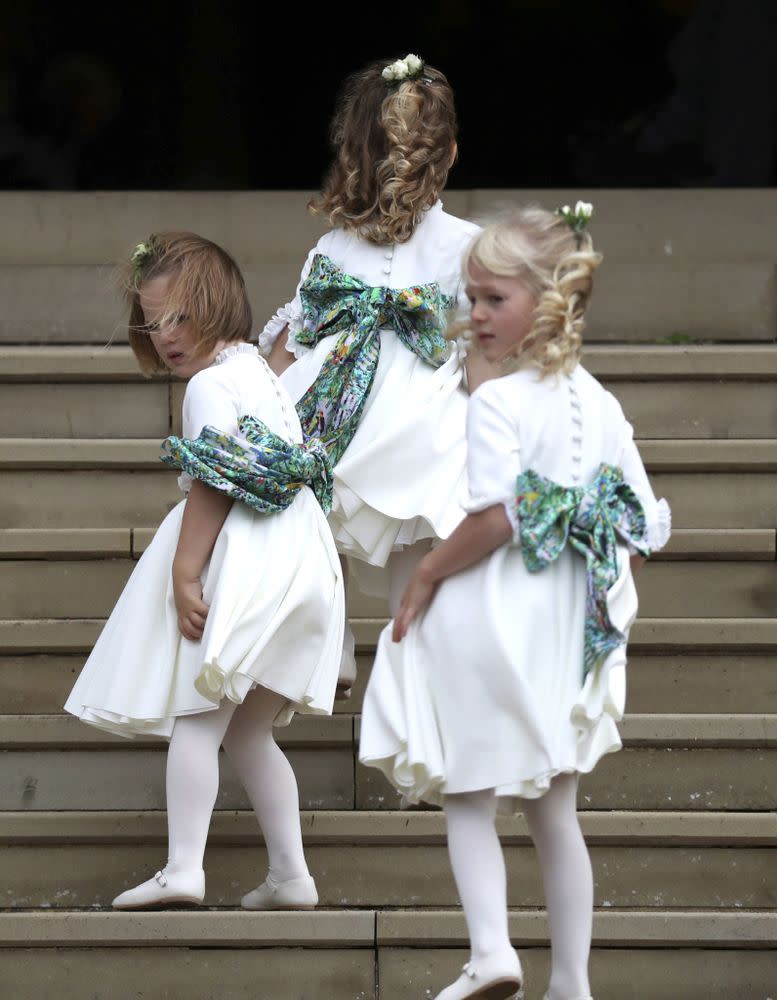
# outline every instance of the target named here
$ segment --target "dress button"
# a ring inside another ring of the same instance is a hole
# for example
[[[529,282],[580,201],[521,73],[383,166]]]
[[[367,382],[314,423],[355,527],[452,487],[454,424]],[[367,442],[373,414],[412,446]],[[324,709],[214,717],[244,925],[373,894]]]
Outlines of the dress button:
[[[393,249],[387,251],[384,255],[386,260],[392,260],[393,258]]]
[[[391,274],[391,268],[387,266],[383,270],[384,275],[388,275],[387,276]]]

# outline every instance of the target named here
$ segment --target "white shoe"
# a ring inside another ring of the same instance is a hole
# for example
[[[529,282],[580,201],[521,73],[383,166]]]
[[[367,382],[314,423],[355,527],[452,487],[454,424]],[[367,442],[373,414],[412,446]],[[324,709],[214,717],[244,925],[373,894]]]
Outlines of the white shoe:
[[[313,877],[307,876],[300,877],[277,883],[273,882],[269,876],[264,883],[242,897],[241,902],[242,908],[250,910],[311,910],[315,908],[318,902],[318,895]]]
[[[584,996],[586,997],[571,998],[571,1000],[593,1000],[591,995]],[[543,1000],[552,1000],[550,993],[546,993],[543,998]]]
[[[205,890],[205,878],[203,870],[171,873],[163,869],[152,878],[141,884],[118,895],[112,902],[112,908],[121,910],[155,908],[163,908],[167,906],[184,904],[199,905],[203,902]]]
[[[512,949],[506,951],[498,952],[483,958],[471,960],[463,968],[462,974],[457,981],[447,987],[437,996],[436,1000],[469,1000],[469,998],[483,998],[483,1000],[506,1000],[513,997],[522,988],[523,976],[521,966],[517,953]]]

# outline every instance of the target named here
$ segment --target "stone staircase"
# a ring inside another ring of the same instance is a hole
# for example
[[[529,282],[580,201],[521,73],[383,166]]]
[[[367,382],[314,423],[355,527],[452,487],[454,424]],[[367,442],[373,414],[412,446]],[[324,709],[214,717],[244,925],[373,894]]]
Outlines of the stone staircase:
[[[282,737],[299,778],[307,852],[322,900],[316,913],[247,914],[237,910],[240,894],[263,878],[263,846],[245,799],[226,762],[206,859],[208,882],[205,910],[126,914],[110,912],[110,898],[160,866],[165,858],[164,744],[117,740],[61,714],[61,706],[108,612],[161,517],[178,498],[174,475],[157,460],[159,440],[177,428],[182,386],[170,378],[142,378],[122,337],[120,310],[110,291],[110,262],[154,228],[189,227],[231,248],[247,273],[258,324],[286,295],[316,227],[305,218],[301,193],[211,194],[0,194],[6,238],[0,251],[0,429],[0,999],[195,1000],[390,1000],[432,997],[466,959],[466,935],[447,861],[441,812],[404,811],[380,775],[357,764],[360,702],[385,608],[353,592],[348,600],[362,661],[356,692],[329,720],[297,719]],[[586,365],[619,397],[633,422],[657,493],[671,500],[676,531],[668,549],[645,567],[639,579],[641,616],[632,633],[624,751],[605,759],[581,784],[581,819],[593,858],[597,894],[591,973],[596,1000],[761,1000],[777,997],[777,390],[777,238],[762,221],[777,204],[773,192],[598,192],[596,237],[607,258],[592,315]],[[521,817],[500,822],[508,859],[511,929],[528,973],[526,1000],[540,1000],[548,970],[547,928],[534,853]],[[452,192],[445,208],[467,216],[507,199],[563,203],[576,192]]]

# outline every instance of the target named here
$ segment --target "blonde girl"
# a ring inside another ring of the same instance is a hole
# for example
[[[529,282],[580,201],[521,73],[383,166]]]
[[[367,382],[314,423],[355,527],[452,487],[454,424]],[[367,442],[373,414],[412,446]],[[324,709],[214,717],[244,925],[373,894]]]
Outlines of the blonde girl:
[[[270,865],[265,883],[242,899],[246,908],[313,907],[318,896],[303,855],[296,776],[273,738],[273,726],[287,724],[295,712],[327,714],[331,711],[342,639],[343,591],[339,564],[323,510],[316,498],[327,468],[299,446],[301,430],[291,401],[254,346],[249,345],[251,314],[242,277],[230,255],[211,242],[192,233],[164,232],[139,244],[124,270],[131,346],[144,372],[168,371],[188,381],[183,403],[183,439],[169,438],[164,447],[166,460],[185,470],[178,483],[186,496],[165,518],[132,574],[64,707],[86,722],[122,736],[155,735],[169,739],[166,780],[169,843],[167,864],[147,881],[120,894],[112,903],[117,910],[202,903],[205,890],[203,854],[219,782],[218,751],[222,744],[253,805],[266,842]],[[219,454],[224,445],[263,455],[276,490],[220,475]],[[284,478],[281,461],[293,467],[295,484]]]
[[[377,768],[410,800],[442,804],[446,813],[450,859],[469,930],[472,957],[459,978],[439,994],[438,1000],[511,997],[522,984],[521,966],[508,936],[505,865],[494,823],[496,812],[523,809],[542,867],[551,932],[552,972],[546,1000],[591,1000],[587,966],[591,938],[592,882],[590,862],[576,815],[577,775],[589,772],[603,755],[621,747],[616,724],[624,708],[625,642],[637,608],[630,553],[646,554],[666,544],[670,527],[668,506],[654,497],[621,406],[580,364],[581,338],[594,272],[601,261],[585,228],[590,206],[555,213],[528,207],[487,226],[465,253],[471,348],[502,368],[502,376],[483,383],[471,397],[467,420],[469,487],[468,515],[447,540],[421,560],[403,596],[396,620],[382,634],[364,705],[360,757]]]

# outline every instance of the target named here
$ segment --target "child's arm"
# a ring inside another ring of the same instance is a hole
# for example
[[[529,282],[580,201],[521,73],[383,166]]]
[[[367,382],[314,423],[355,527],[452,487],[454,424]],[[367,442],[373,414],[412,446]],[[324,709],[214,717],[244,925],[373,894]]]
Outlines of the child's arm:
[[[268,365],[276,376],[280,376],[295,360],[295,356],[287,350],[286,345],[288,337],[288,324],[286,324],[280,332],[272,347],[267,359]]]
[[[476,513],[468,514],[447,540],[423,558],[417,567],[403,594],[400,609],[394,621],[392,639],[398,643],[405,635],[411,622],[428,604],[441,580],[476,563],[513,537],[513,528],[507,516],[504,505],[496,504]]]
[[[201,638],[209,607],[202,601],[201,573],[211,554],[217,537],[231,508],[233,500],[195,479],[192,485],[185,508],[177,547],[172,568],[173,591],[180,631],[187,639],[196,640]]]
[[[201,638],[209,607],[202,599],[201,573],[209,558],[233,502],[230,498],[192,478],[187,501],[184,510],[178,543],[172,566],[173,591],[180,631],[187,639],[196,640]],[[183,437],[192,439],[197,438],[206,424],[230,434],[238,433],[237,421],[239,409],[238,398],[227,382],[207,370],[192,377],[187,386],[182,409]]]

